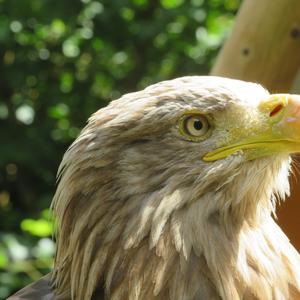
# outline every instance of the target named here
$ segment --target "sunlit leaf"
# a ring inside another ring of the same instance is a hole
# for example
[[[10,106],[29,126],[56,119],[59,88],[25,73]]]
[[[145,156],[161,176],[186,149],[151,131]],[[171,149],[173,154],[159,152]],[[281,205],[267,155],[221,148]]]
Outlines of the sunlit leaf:
[[[133,19],[135,15],[134,10],[131,9],[127,7],[125,7],[120,10],[122,16],[125,20],[129,21],[133,20]]]
[[[143,6],[147,4],[149,0],[132,0],[133,3],[138,6]]]
[[[184,3],[184,0],[160,0],[161,3],[163,7],[167,9],[171,9],[176,8],[180,6]]]
[[[62,46],[63,54],[67,57],[74,58],[72,57],[77,57],[80,53],[80,49],[75,39],[69,39],[65,41]]]
[[[93,36],[93,31],[92,29],[87,27],[84,27],[80,29],[79,32],[82,38],[85,39],[91,39]]]
[[[24,219],[21,223],[21,229],[31,234],[32,235],[42,237],[46,237],[51,235],[53,231],[53,227],[51,221],[48,221],[44,219],[36,219],[38,220],[30,219]]]
[[[64,35],[66,31],[66,26],[63,20],[59,19],[56,19],[52,21],[51,25],[51,29],[53,33],[54,33],[57,38],[58,38]]]
[[[24,104],[17,108],[15,112],[16,118],[21,122],[27,125],[31,124],[33,122],[35,114],[35,112],[33,108],[31,106]]]
[[[69,108],[66,104],[62,103],[60,103],[56,105],[48,108],[48,115],[53,118],[58,119],[60,119],[68,116],[69,114]]]
[[[70,72],[66,72],[62,74],[60,80],[60,88],[62,92],[67,93],[71,91],[73,87],[73,83],[74,79],[72,74]]]
[[[49,208],[45,209],[41,212],[41,217],[46,220],[51,220],[52,216],[52,214]]]
[[[15,20],[11,22],[10,27],[11,31],[15,33],[16,33],[21,31],[23,27],[22,23],[16,20]]]
[[[2,268],[6,267],[8,263],[8,259],[6,251],[5,252],[4,248],[0,247],[0,268]]]
[[[12,259],[17,261],[26,259],[29,255],[29,251],[28,250],[25,246],[21,244],[15,236],[11,234],[8,234],[3,237],[4,244],[5,244]]]
[[[36,246],[34,247],[33,252],[36,257],[43,258],[50,258],[54,256],[55,250],[55,244],[53,240],[49,238],[41,238],[38,242]]]
[[[103,10],[104,9],[103,5],[99,2],[93,1],[87,5],[85,9],[84,14],[86,18],[90,19],[94,18],[97,14],[100,14]]]

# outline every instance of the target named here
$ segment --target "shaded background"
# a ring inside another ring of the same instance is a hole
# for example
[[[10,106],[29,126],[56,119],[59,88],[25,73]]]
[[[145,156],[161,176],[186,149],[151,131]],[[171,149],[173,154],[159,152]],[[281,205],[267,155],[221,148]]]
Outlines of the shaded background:
[[[55,190],[55,177],[58,166],[64,152],[80,131],[90,114],[122,94],[142,88],[154,82],[185,75],[208,74],[223,42],[232,26],[235,14],[240,4],[239,0],[106,0],[101,1],[81,0],[0,0],[0,186],[0,299],[5,299],[8,295],[47,272],[51,266],[54,244],[51,239],[52,230],[48,208]]]

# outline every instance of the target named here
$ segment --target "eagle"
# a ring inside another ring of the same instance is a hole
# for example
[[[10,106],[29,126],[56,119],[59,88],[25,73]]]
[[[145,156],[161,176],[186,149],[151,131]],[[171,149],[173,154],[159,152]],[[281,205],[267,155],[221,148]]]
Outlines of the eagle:
[[[292,163],[291,154],[300,151],[300,96],[285,94],[271,94],[259,84],[212,76],[187,76],[154,84],[141,91],[127,94],[93,114],[79,136],[65,153],[59,169],[59,181],[52,205],[55,218],[57,249],[52,272],[8,299],[27,299],[57,300],[62,299],[83,300],[98,299],[161,300],[271,300],[300,299],[300,256],[274,220],[276,202],[289,194],[289,178]]]

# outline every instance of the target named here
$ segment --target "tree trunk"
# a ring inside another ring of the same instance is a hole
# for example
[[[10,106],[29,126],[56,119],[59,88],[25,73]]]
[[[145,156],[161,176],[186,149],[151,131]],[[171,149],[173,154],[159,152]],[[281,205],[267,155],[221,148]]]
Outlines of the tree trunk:
[[[244,0],[236,19],[236,23],[230,36],[220,53],[215,65],[210,75],[223,76],[257,82],[266,87],[269,91],[282,93],[289,92],[293,84],[295,77],[300,66],[300,0]],[[279,223],[298,250],[300,249],[300,172],[295,172],[297,178],[293,177],[292,182],[292,196],[282,205],[277,210]],[[293,86],[299,91],[299,83]]]

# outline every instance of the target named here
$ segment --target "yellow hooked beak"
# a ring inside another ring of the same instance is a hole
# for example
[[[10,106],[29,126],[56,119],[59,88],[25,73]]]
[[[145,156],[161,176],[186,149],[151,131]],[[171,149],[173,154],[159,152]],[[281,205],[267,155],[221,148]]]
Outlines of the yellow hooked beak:
[[[234,153],[242,151],[246,157],[247,160],[252,160],[261,157],[279,153],[291,153],[300,152],[300,95],[278,94],[270,95],[270,98],[261,102],[258,108],[262,116],[263,128],[261,131],[257,130],[245,137],[245,133],[241,132],[233,137],[230,145],[222,146],[206,154],[203,158],[204,161],[215,161],[226,157]]]

